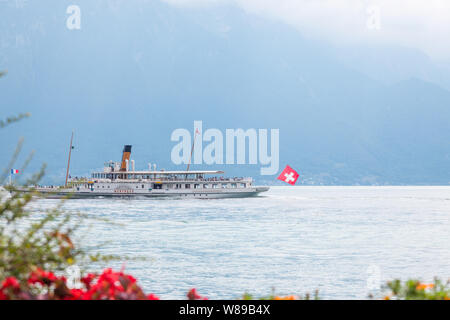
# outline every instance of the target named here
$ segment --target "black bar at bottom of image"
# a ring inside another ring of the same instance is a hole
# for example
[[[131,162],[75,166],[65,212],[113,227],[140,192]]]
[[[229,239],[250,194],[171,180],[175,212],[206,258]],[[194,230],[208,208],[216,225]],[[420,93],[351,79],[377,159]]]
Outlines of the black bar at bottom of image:
[[[447,310],[449,305],[447,301],[399,301],[347,300],[339,301],[333,300],[299,301],[250,300],[246,301],[232,300],[184,301],[173,300],[152,301],[29,301],[0,301],[0,311],[12,311],[17,318],[31,311],[36,315],[41,312],[47,316],[58,315],[59,320],[66,315],[83,317],[97,315],[103,319],[107,316],[123,316],[128,319],[133,315],[139,315],[140,319],[160,318],[171,319],[296,319],[320,316],[329,316],[333,317],[340,316],[364,318],[369,315],[373,317],[385,317],[395,311],[401,312],[402,316],[412,315],[428,317],[435,312],[444,312],[444,306]]]

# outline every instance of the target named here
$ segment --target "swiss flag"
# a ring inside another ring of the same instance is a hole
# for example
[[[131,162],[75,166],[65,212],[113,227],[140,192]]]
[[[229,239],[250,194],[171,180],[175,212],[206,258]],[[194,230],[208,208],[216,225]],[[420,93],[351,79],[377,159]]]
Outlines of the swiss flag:
[[[288,165],[287,165],[280,175],[279,175],[277,179],[288,183],[294,186],[299,176],[299,174],[293,169]]]

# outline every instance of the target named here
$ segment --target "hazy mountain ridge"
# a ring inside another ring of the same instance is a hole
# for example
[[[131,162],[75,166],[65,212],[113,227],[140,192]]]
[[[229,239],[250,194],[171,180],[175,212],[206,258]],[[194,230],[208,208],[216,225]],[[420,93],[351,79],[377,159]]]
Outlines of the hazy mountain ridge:
[[[417,79],[404,80],[391,84],[349,65],[329,45],[304,39],[298,32],[285,25],[246,14],[236,8],[177,9],[157,1],[145,2],[135,6],[119,3],[113,8],[106,2],[79,1],[83,14],[81,31],[70,31],[65,28],[65,16],[54,12],[65,12],[66,2],[51,7],[29,3],[21,10],[11,9],[1,25],[0,37],[4,39],[0,59],[0,69],[9,68],[9,75],[0,81],[0,90],[4,96],[2,112],[5,116],[22,111],[32,111],[33,117],[3,131],[0,140],[6,152],[0,155],[0,162],[5,164],[20,133],[26,137],[26,151],[33,147],[38,150],[32,169],[45,160],[49,165],[48,181],[56,183],[64,176],[70,132],[76,130],[72,169],[73,175],[88,173],[91,168],[100,168],[104,160],[119,159],[123,143],[133,144],[133,154],[138,167],[146,167],[146,162],[158,162],[160,168],[176,168],[170,161],[171,131],[180,127],[192,129],[193,120],[203,120],[204,128],[280,128],[280,170],[287,163],[300,171],[302,181],[307,184],[448,184],[450,180],[450,109],[450,93],[435,84]],[[259,166],[221,166],[231,175],[249,174],[264,182],[274,181],[275,177],[259,177]],[[16,34],[24,36],[18,43]]]

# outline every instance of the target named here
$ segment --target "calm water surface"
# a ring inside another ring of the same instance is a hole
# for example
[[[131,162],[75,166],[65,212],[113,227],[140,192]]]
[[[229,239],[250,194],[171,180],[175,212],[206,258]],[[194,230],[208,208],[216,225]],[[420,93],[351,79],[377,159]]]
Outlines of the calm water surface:
[[[134,275],[148,292],[153,292],[164,298],[182,299],[189,288],[195,287],[203,294],[211,298],[234,298],[246,292],[262,295],[269,294],[273,288],[280,294],[301,294],[318,289],[322,298],[338,299],[366,298],[370,288],[393,278],[419,277],[427,281],[438,275],[447,279],[450,275],[450,187],[274,187],[264,196],[246,199],[190,200],[120,200],[100,199],[67,201],[65,208],[70,211],[87,213],[94,217],[107,218],[118,224],[91,220],[79,233],[81,243],[86,247],[101,246],[97,251],[132,257],[146,257],[146,261],[129,261],[125,263],[126,271]],[[40,207],[54,206],[57,200],[39,200]],[[111,262],[111,267],[120,268],[124,262]],[[370,289],[376,294],[380,291]]]

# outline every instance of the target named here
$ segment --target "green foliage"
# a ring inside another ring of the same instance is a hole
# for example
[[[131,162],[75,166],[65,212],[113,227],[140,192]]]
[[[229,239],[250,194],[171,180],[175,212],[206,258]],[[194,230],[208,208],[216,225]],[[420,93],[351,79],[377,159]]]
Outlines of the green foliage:
[[[388,282],[385,288],[388,292],[384,299],[388,300],[392,299],[399,300],[450,300],[450,280],[445,282],[437,278],[435,278],[433,283],[426,284],[414,279],[407,280],[403,282],[397,279],[392,281]]]
[[[62,203],[47,212],[36,212],[29,209],[30,204],[39,198],[39,194],[32,189],[26,189],[10,185],[0,192],[0,279],[13,276],[22,281],[36,267],[52,270],[62,270],[74,263],[81,257],[85,255],[83,251],[75,247],[70,238],[77,225],[69,223],[73,217],[61,210]],[[1,183],[5,181],[5,172],[8,172],[16,160],[21,148],[22,141],[20,141],[8,166],[1,177]],[[35,185],[43,177],[45,170],[45,166],[26,183],[30,185]],[[30,156],[26,163],[32,158]],[[26,164],[22,168],[26,168]]]
[[[90,262],[102,262],[118,258],[113,256],[105,256],[98,254],[90,254],[75,246],[71,239],[74,233],[86,218],[84,214],[69,213],[62,210],[63,200],[51,210],[42,211],[38,209],[30,210],[30,205],[40,198],[40,194],[30,187],[8,185],[0,194],[0,280],[12,275],[20,281],[24,280],[36,267],[46,270],[61,271],[74,264],[82,267]],[[28,186],[37,184],[45,173],[45,164],[41,170],[25,183]],[[16,156],[15,154],[10,162],[6,172],[11,168]],[[15,152],[20,152],[20,142]],[[1,182],[5,180],[3,175]]]
[[[40,195],[36,190],[30,187],[8,185],[0,189],[0,280],[12,276],[20,281],[26,279],[31,272],[37,268],[46,270],[61,271],[76,263],[81,267],[89,262],[109,261],[114,256],[103,256],[99,254],[89,254],[73,244],[71,239],[75,231],[85,219],[85,215],[63,212],[62,207],[64,200],[51,210],[30,209],[30,205],[36,202]],[[0,184],[4,184],[11,168],[15,166],[23,144],[23,138],[18,143],[15,151],[6,167],[0,176]],[[29,116],[29,113],[23,113],[13,117],[9,117],[5,120],[0,120],[0,129]],[[26,186],[37,185],[45,173],[45,164],[42,169],[23,184]],[[32,152],[18,171],[22,173],[32,158]],[[7,72],[0,72],[0,77],[4,76]]]
[[[0,128],[6,127],[6,126],[19,121],[30,116],[32,114],[28,113],[22,113],[16,116],[10,117],[4,120],[0,120]]]

